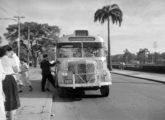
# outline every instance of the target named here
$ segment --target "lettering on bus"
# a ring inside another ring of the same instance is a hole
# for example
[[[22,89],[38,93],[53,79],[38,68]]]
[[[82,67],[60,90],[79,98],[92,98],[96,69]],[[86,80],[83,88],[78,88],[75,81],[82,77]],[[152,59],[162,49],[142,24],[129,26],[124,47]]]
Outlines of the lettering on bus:
[[[71,37],[70,36],[69,41],[94,41],[95,39],[95,37]]]

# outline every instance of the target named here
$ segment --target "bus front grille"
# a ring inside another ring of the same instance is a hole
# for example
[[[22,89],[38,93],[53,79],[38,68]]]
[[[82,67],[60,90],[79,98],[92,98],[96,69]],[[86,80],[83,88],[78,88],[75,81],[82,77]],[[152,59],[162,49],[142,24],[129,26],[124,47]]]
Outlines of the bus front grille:
[[[68,70],[73,72],[75,75],[75,83],[94,83],[95,81],[95,67],[93,63],[79,63],[75,64],[76,63],[72,64],[68,64]]]

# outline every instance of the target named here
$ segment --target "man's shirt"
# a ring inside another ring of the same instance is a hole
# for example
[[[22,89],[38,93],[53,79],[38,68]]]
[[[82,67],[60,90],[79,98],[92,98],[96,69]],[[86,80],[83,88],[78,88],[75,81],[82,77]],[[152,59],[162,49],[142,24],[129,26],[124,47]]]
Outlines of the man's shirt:
[[[47,75],[51,74],[51,72],[50,67],[55,65],[55,63],[51,64],[51,62],[50,64],[48,60],[44,60],[42,61],[40,66],[42,70],[42,74]]]

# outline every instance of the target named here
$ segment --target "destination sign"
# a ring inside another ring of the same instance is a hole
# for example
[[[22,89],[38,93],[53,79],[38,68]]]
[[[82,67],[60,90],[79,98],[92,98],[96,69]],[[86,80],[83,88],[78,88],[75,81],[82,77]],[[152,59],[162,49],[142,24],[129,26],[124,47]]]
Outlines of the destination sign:
[[[93,37],[71,37],[70,36],[69,41],[94,41],[96,39]]]

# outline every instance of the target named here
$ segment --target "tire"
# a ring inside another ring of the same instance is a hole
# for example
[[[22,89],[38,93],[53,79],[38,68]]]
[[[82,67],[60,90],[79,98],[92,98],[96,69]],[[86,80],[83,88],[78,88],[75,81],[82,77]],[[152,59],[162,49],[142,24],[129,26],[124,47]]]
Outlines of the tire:
[[[109,86],[102,86],[100,89],[101,94],[104,98],[105,97],[109,96],[110,88]]]
[[[66,89],[64,88],[58,88],[59,95],[61,98],[65,98],[66,96]]]

